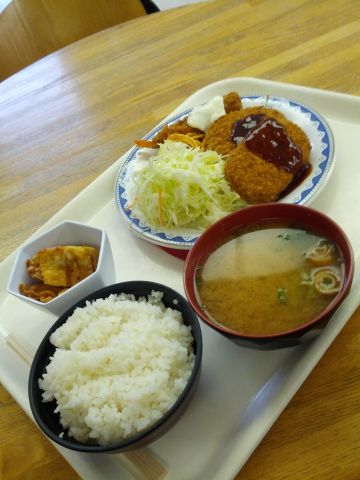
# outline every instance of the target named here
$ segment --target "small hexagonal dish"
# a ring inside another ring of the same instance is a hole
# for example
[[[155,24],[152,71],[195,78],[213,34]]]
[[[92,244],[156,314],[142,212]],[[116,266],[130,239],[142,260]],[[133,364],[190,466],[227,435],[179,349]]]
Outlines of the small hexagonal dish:
[[[46,232],[39,235],[19,248],[11,271],[7,287],[9,293],[39,308],[48,310],[56,315],[60,315],[63,313],[77,301],[83,297],[107,285],[114,283],[115,279],[115,271],[113,258],[110,244],[106,233],[103,229],[73,221],[64,221]],[[96,271],[91,274],[53,299],[47,302],[42,302],[24,295],[19,290],[19,284],[33,284],[39,282],[35,279],[31,278],[26,267],[27,260],[42,249],[60,245],[80,245],[93,246],[99,248],[99,256]]]

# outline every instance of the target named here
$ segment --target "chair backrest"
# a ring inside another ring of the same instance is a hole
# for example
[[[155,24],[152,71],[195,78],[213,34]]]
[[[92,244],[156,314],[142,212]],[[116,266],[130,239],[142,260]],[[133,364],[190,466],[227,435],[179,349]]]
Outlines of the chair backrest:
[[[0,81],[39,59],[75,41],[106,28],[146,14],[146,10],[140,0],[12,0],[0,15]]]

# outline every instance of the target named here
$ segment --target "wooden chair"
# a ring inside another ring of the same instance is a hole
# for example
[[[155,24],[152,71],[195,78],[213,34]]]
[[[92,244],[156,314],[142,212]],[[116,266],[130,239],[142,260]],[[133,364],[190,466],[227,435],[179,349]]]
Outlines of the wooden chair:
[[[75,41],[106,28],[156,11],[158,7],[151,8],[151,1],[129,0],[12,0],[0,15],[0,81],[6,78],[39,59]]]

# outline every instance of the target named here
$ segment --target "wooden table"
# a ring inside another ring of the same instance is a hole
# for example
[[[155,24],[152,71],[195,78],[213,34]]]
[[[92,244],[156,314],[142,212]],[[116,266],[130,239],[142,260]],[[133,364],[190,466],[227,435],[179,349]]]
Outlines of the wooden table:
[[[189,95],[202,86],[226,77],[251,76],[360,95],[360,3],[356,0],[248,0],[217,0],[166,11],[138,19],[96,34],[42,60],[0,84],[0,211],[1,259],[7,255],[127,150],[135,138],[142,136]],[[360,309],[351,319],[239,474],[236,480],[279,479],[360,479]],[[5,391],[0,389],[0,475],[4,480],[41,478],[70,480],[78,477]]]

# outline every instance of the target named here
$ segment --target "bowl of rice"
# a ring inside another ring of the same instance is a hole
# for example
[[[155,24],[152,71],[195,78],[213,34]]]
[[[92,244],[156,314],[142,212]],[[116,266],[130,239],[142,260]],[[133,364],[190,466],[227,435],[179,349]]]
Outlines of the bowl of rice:
[[[202,354],[202,339],[200,326],[196,315],[184,297],[170,288],[157,283],[145,281],[128,281],[105,287],[82,299],[65,312],[54,324],[43,339],[35,355],[30,371],[28,388],[30,405],[35,420],[42,431],[52,440],[63,447],[82,452],[124,452],[144,446],[159,438],[177,422],[187,407],[196,389],[200,375]]]

